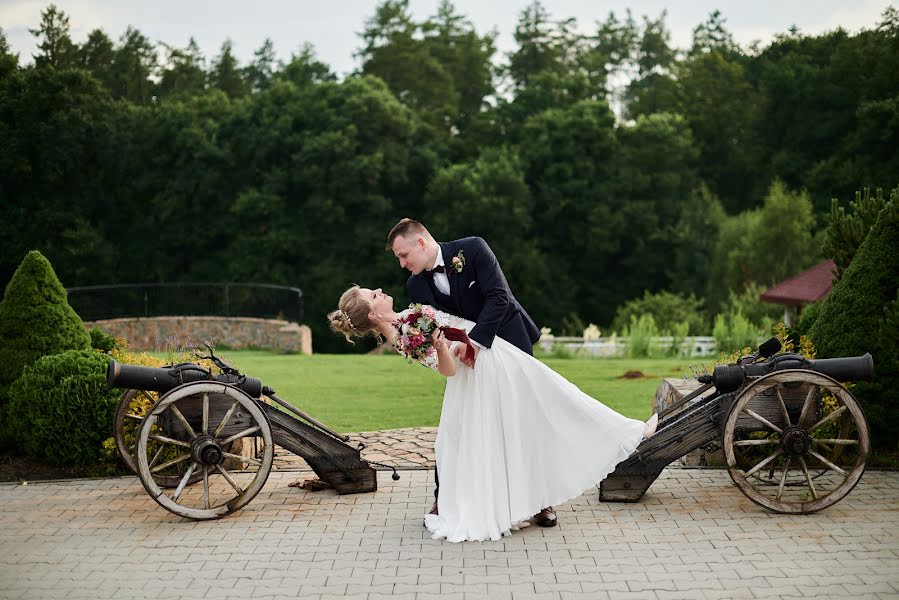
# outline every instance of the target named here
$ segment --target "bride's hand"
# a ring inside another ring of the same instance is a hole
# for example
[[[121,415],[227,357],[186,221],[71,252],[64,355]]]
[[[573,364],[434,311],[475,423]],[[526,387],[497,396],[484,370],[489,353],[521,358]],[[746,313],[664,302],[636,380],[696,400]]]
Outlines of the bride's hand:
[[[444,334],[440,329],[436,329],[431,336],[431,340],[434,347],[439,351],[448,349],[447,341]]]

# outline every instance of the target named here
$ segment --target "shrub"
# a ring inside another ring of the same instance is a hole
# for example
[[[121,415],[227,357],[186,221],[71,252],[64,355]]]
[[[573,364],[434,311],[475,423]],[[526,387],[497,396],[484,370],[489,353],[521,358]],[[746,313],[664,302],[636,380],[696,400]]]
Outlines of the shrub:
[[[880,212],[874,225],[858,249],[853,259],[825,302],[809,334],[821,358],[857,356],[869,351],[875,359],[875,382],[858,382],[853,391],[865,410],[872,432],[873,444],[895,447],[899,433],[897,418],[899,403],[899,339],[896,335],[899,297],[899,239],[899,187],[891,193],[891,199]]]
[[[644,314],[652,316],[658,330],[671,332],[681,323],[687,323],[688,327],[687,335],[705,335],[708,331],[708,320],[703,308],[703,303],[693,295],[685,296],[665,291],[652,294],[646,289],[642,298],[635,298],[620,306],[617,310],[612,326],[612,330],[621,331],[630,326],[632,317],[639,317]]]
[[[732,314],[739,313],[760,332],[769,331],[778,320],[782,320],[784,311],[781,305],[760,301],[760,296],[767,288],[757,283],[752,282],[747,284],[743,290],[738,293],[731,291],[726,305],[726,311]]]
[[[43,356],[74,349],[90,349],[90,339],[80,318],[67,302],[66,292],[46,258],[39,251],[30,251],[15,272],[6,288],[0,307],[0,446],[9,445],[11,432],[7,425],[11,420],[5,416],[8,387],[21,375],[24,366],[32,364]]]
[[[713,330],[717,352],[726,354],[746,347],[753,348],[758,345],[761,334],[760,330],[746,319],[741,311],[737,310],[726,313],[718,314],[715,319]]]
[[[798,337],[799,336],[808,335],[821,313],[824,305],[824,301],[817,301],[809,304],[803,307],[798,320],[791,329],[791,333]]]
[[[117,348],[121,347],[123,341],[119,340],[97,327],[93,327],[89,332],[91,347],[95,349],[108,354]]]
[[[110,356],[91,350],[71,350],[58,354],[45,356],[24,369],[22,376],[9,388],[9,413],[16,432],[16,442],[29,456],[55,464],[71,466],[96,465],[101,458],[103,441],[108,438],[112,429],[113,414],[119,398],[119,391],[107,389],[105,375]]]
[[[630,358],[643,358],[651,356],[653,350],[651,346],[652,338],[660,335],[653,316],[649,314],[643,314],[638,317],[635,315],[631,315],[629,327],[626,328],[624,334],[628,339],[625,352],[626,356]]]
[[[826,254],[834,259],[837,270],[837,279],[841,278],[861,244],[874,224],[880,212],[886,204],[882,189],[878,187],[875,194],[872,198],[870,187],[855,193],[855,201],[850,201],[848,216],[836,198],[832,199],[830,223],[825,233],[824,249]]]

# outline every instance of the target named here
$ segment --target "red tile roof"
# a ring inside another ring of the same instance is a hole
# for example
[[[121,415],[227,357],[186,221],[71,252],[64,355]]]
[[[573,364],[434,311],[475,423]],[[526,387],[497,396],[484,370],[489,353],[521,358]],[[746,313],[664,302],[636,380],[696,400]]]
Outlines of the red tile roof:
[[[830,292],[832,288],[833,272],[835,268],[834,260],[827,260],[771,287],[760,295],[761,301],[793,306],[809,303],[825,298]]]

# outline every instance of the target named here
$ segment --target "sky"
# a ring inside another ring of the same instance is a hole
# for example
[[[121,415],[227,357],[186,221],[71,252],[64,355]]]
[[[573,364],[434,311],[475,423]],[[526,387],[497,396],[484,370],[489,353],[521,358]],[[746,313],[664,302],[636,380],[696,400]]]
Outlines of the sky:
[[[192,35],[208,60],[217,55],[224,40],[231,39],[234,53],[244,65],[266,38],[272,39],[278,59],[286,61],[307,42],[313,44],[317,57],[339,75],[345,75],[360,67],[354,55],[361,43],[359,36],[367,19],[373,15],[377,0],[69,0],[56,0],[56,5],[70,16],[71,36],[76,43],[83,43],[90,31],[100,28],[116,41],[130,24],[152,40],[183,48]],[[694,27],[705,20],[711,11],[720,10],[737,42],[745,47],[757,39],[765,44],[794,25],[810,36],[841,27],[852,32],[875,26],[886,6],[898,6],[893,0],[682,0],[542,0],[553,19],[575,17],[581,33],[594,33],[597,21],[604,21],[611,10],[620,18],[629,7],[637,18],[645,14],[655,18],[665,9],[674,47],[689,48]],[[531,0],[454,0],[454,7],[471,21],[480,34],[495,28],[500,59],[514,48],[513,32],[521,11]],[[20,54],[20,64],[31,64],[36,40],[27,30],[39,26],[41,11],[51,3],[47,0],[0,0],[0,24],[13,52]],[[435,14],[439,0],[409,0],[416,21]]]

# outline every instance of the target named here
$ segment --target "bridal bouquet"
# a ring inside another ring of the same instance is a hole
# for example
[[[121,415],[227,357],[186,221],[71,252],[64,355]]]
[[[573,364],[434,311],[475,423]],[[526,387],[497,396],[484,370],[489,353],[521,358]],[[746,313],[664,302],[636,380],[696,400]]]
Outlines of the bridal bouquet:
[[[406,357],[409,362],[420,361],[426,357],[433,355],[436,351],[431,340],[432,333],[438,328],[435,311],[431,307],[420,304],[410,304],[411,312],[396,322],[398,334],[394,343],[398,351]]]

